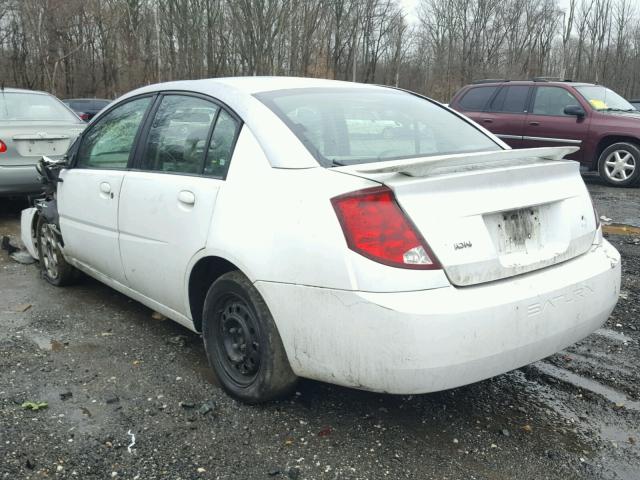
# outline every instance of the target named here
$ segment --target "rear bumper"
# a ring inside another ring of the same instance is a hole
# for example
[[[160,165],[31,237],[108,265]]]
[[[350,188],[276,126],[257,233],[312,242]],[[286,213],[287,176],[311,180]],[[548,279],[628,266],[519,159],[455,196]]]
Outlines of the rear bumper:
[[[22,195],[38,193],[42,191],[42,186],[34,164],[24,166],[0,166],[0,196],[17,195]]]
[[[554,353],[592,333],[606,321],[617,301],[620,285],[620,255],[607,241],[577,258],[543,270],[478,286],[461,288],[449,287],[423,291],[392,293],[372,293],[345,291],[259,281],[255,284],[268,304],[277,325],[294,372],[300,376],[362,389],[400,394],[423,393],[447,389],[471,383],[518,368]]]

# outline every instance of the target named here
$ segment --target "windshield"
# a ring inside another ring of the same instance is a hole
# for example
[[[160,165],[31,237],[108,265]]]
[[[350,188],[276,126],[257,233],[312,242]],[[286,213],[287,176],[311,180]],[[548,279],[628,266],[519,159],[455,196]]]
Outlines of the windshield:
[[[447,154],[496,150],[501,150],[501,147],[478,129],[440,106],[417,96],[397,90],[376,90],[323,88],[283,90],[255,95],[282,119],[323,166],[346,165]]]
[[[81,122],[78,117],[68,110],[61,102],[51,95],[30,93],[0,92],[0,121],[4,120],[25,121],[57,121],[79,123]]]
[[[634,111],[635,109],[628,101],[613,91],[603,86],[577,86],[576,89],[590,104],[595,110],[602,111]]]

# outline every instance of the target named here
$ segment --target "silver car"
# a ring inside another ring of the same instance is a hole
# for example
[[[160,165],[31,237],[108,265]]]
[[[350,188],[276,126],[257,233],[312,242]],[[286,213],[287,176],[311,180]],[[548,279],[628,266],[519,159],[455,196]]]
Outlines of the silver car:
[[[62,157],[76,137],[83,131],[85,124],[76,114],[55,97],[44,92],[5,88],[0,90],[0,196],[27,195],[39,192],[41,187],[35,168],[37,161],[44,155],[54,158]]]

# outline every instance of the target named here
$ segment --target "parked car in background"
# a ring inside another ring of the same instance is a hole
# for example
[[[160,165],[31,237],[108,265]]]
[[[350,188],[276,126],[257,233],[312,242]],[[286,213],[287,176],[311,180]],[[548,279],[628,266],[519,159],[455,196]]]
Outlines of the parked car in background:
[[[36,163],[45,155],[55,158],[62,158],[71,143],[85,127],[84,123],[58,99],[48,93],[17,89],[5,88],[0,91],[0,196],[28,195],[41,191],[41,185],[35,169]]]
[[[62,101],[73,110],[80,118],[86,122],[89,122],[94,116],[111,103],[111,100],[106,99],[86,98],[88,99],[81,98],[79,99],[66,99]]]
[[[640,99],[633,99],[628,101],[635,109],[640,111]]]
[[[514,148],[525,148],[564,145],[580,146],[580,150],[567,157],[578,161],[588,169],[598,171],[602,178],[613,186],[628,186],[637,185],[640,178],[640,113],[627,101],[615,92],[601,85],[563,81],[520,81],[492,80],[478,82],[464,87],[453,96],[450,106],[471,118]]]
[[[203,333],[206,354],[223,387],[232,395],[247,402],[264,401],[290,392],[299,376],[373,391],[404,394],[431,392],[475,382],[543,358],[590,334],[606,321],[616,302],[620,284],[620,255],[604,238],[577,163],[561,159],[576,147],[513,150],[462,115],[426,98],[393,88],[316,79],[243,77],[174,82],[147,86],[129,93],[100,113],[69,152],[68,164],[43,163],[48,178],[57,178],[57,206],[24,212],[22,237],[31,252],[36,244],[44,279],[57,286],[70,282],[80,270],[191,329]],[[396,125],[393,136],[378,128],[352,128],[354,119],[360,122],[364,110],[383,125]]]

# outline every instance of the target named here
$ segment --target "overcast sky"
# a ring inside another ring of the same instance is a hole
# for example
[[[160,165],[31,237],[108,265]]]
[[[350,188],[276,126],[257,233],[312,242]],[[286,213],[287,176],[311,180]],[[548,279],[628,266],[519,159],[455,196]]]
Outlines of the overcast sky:
[[[404,9],[407,15],[407,20],[410,24],[414,23],[418,21],[417,14],[418,6],[421,0],[399,0]],[[569,0],[556,0],[561,8],[565,8],[569,5]],[[640,4],[640,0],[638,0]]]

